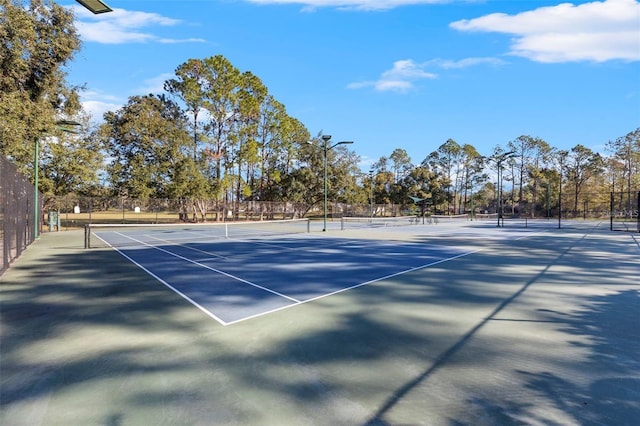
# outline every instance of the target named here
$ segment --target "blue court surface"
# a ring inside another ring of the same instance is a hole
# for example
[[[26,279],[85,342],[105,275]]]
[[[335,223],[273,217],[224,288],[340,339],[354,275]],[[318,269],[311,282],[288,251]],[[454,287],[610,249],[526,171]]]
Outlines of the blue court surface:
[[[140,240],[140,244],[121,247],[117,250],[138,266],[222,324],[227,325],[334,294],[466,255],[469,251],[448,247],[397,241],[352,239],[303,234],[266,238],[218,239],[179,243],[165,241],[154,244]],[[110,235],[102,232],[99,237],[108,242]],[[123,237],[119,233],[115,238]]]

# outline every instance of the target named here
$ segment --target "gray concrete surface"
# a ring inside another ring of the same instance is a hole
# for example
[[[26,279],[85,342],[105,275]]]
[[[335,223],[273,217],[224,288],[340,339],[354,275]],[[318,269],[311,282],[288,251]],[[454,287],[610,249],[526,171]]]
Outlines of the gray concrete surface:
[[[617,233],[591,227],[523,232],[471,224],[463,226],[415,227],[411,230],[345,231],[338,235],[364,239],[385,238],[478,249],[474,254],[230,326],[221,326],[111,250],[83,250],[80,232],[44,234],[0,279],[0,425],[454,425],[539,424],[636,425],[640,416],[640,239],[638,234]]]

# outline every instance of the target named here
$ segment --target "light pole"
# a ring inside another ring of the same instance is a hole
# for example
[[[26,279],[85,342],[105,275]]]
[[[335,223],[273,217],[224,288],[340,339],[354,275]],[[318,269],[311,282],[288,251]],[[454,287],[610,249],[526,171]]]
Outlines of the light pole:
[[[502,181],[501,177],[502,163],[506,160],[514,157],[515,151],[510,151],[494,156],[490,158],[497,163],[497,170],[498,176],[497,185],[498,195],[497,193],[498,214],[498,218],[497,227],[501,227],[502,211],[502,201],[501,197],[502,193]]]
[[[374,182],[374,170],[372,167],[369,171],[370,183],[370,194],[371,218],[375,217],[374,216],[374,200],[373,196]]]
[[[326,232],[327,228],[327,196],[328,192],[327,185],[327,163],[328,151],[339,145],[353,144],[353,141],[342,141],[337,143],[333,145],[328,145],[332,135],[322,135],[321,139],[323,140],[324,168],[324,192],[323,215],[323,232]]]
[[[40,227],[39,196],[39,147],[40,141],[37,137],[35,141],[34,166],[34,185],[35,189],[34,194],[34,237],[35,239],[39,238]],[[55,122],[56,127],[60,130],[64,132],[75,134],[78,132],[70,128],[70,126],[76,127],[81,125],[81,123],[68,120],[61,120]]]

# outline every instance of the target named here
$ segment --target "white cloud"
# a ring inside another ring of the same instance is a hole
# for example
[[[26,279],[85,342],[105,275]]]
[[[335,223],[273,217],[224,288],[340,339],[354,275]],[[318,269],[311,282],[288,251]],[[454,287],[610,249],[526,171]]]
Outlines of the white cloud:
[[[164,92],[164,82],[167,80],[175,77],[175,75],[170,73],[163,73],[159,75],[145,80],[144,79],[143,85],[135,90],[136,93],[147,94],[153,93],[154,94],[159,94]]]
[[[414,83],[420,80],[438,78],[438,74],[426,70],[430,68],[438,68],[446,70],[451,69],[459,69],[477,65],[487,64],[492,65],[502,65],[507,62],[496,58],[486,57],[478,57],[476,58],[467,58],[460,60],[434,59],[421,63],[417,63],[410,59],[405,60],[401,60],[394,62],[392,69],[383,72],[378,80],[358,82],[351,83],[346,87],[353,89],[372,87],[377,91],[390,91],[404,93],[412,90],[416,88]]]
[[[417,64],[412,60],[401,60],[394,62],[392,69],[383,72],[379,79],[375,81],[368,81],[351,83],[347,87],[354,89],[368,87],[373,87],[378,91],[383,91],[406,92],[414,88],[414,82],[424,79],[432,79],[437,78],[436,74],[426,72],[421,65]]]
[[[173,39],[161,38],[149,32],[142,31],[144,27],[172,26],[181,25],[181,21],[153,13],[115,9],[110,13],[94,15],[81,6],[72,6],[76,17],[76,27],[81,37],[85,41],[107,44],[140,43],[152,42],[167,43],[198,42],[205,41],[199,38]]]
[[[334,7],[344,9],[371,10],[386,10],[398,7],[404,6],[426,4],[433,4],[450,3],[457,0],[244,0],[255,4],[298,4],[304,7],[304,10],[312,10],[324,7]]]
[[[93,122],[102,122],[104,113],[110,111],[115,111],[121,108],[128,102],[128,98],[121,97],[113,95],[97,90],[81,92],[81,101],[84,111],[90,114]],[[170,73],[163,73],[151,78],[145,79],[140,86],[132,90],[132,92],[144,97],[148,94],[159,94],[164,93],[164,82],[169,79],[175,76]]]
[[[471,57],[455,61],[456,60],[439,59],[429,60],[426,64],[432,65],[444,69],[460,69],[472,66],[485,64],[497,66],[506,64],[506,61],[497,58],[489,57]]]
[[[193,42],[197,43],[201,43],[206,41],[205,39],[197,38],[174,39],[163,38],[158,38],[156,39],[159,43],[166,44],[191,43]]]
[[[91,115],[91,121],[96,122],[102,122],[104,114],[109,111],[115,111],[121,108],[124,105],[121,103],[112,103],[99,100],[83,100],[82,104],[84,111]]]
[[[535,61],[548,63],[557,62],[586,61],[602,62],[611,60],[640,61],[640,2],[633,0],[605,0],[576,5],[565,3],[549,7],[543,7],[514,15],[495,13],[474,19],[457,21],[450,24],[452,28],[462,31],[499,32],[514,35],[511,47],[511,54],[528,58]]]
[[[81,102],[84,111],[90,115],[92,122],[102,122],[104,113],[108,111],[114,111],[121,108],[126,101],[119,98],[119,97],[98,91],[81,92]]]

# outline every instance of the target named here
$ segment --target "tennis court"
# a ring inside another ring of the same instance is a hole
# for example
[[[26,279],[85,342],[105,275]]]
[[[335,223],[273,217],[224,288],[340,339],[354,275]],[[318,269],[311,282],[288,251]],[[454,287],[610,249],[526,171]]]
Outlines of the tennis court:
[[[606,223],[582,221],[558,223],[505,221],[503,228],[490,221],[352,227],[331,221],[326,233],[314,222],[310,228],[277,233],[212,231],[184,226],[159,229],[93,229],[92,249],[84,249],[82,232],[45,233],[0,279],[2,359],[0,423],[9,426],[77,424],[116,425],[397,425],[598,424],[634,425],[640,416],[640,240],[635,233],[609,232]]]
[[[333,236],[328,238],[317,234],[303,233],[281,236],[280,222],[265,224],[275,226],[275,230],[263,225],[259,233],[268,235],[254,236],[256,229],[246,229],[240,224],[236,237],[230,237],[228,225],[195,226],[113,227],[98,228],[97,236],[132,262],[210,316],[225,325],[303,303],[459,257],[470,253],[461,249],[407,242],[393,242],[381,240],[357,240]],[[308,226],[305,220],[298,231],[302,232]]]

